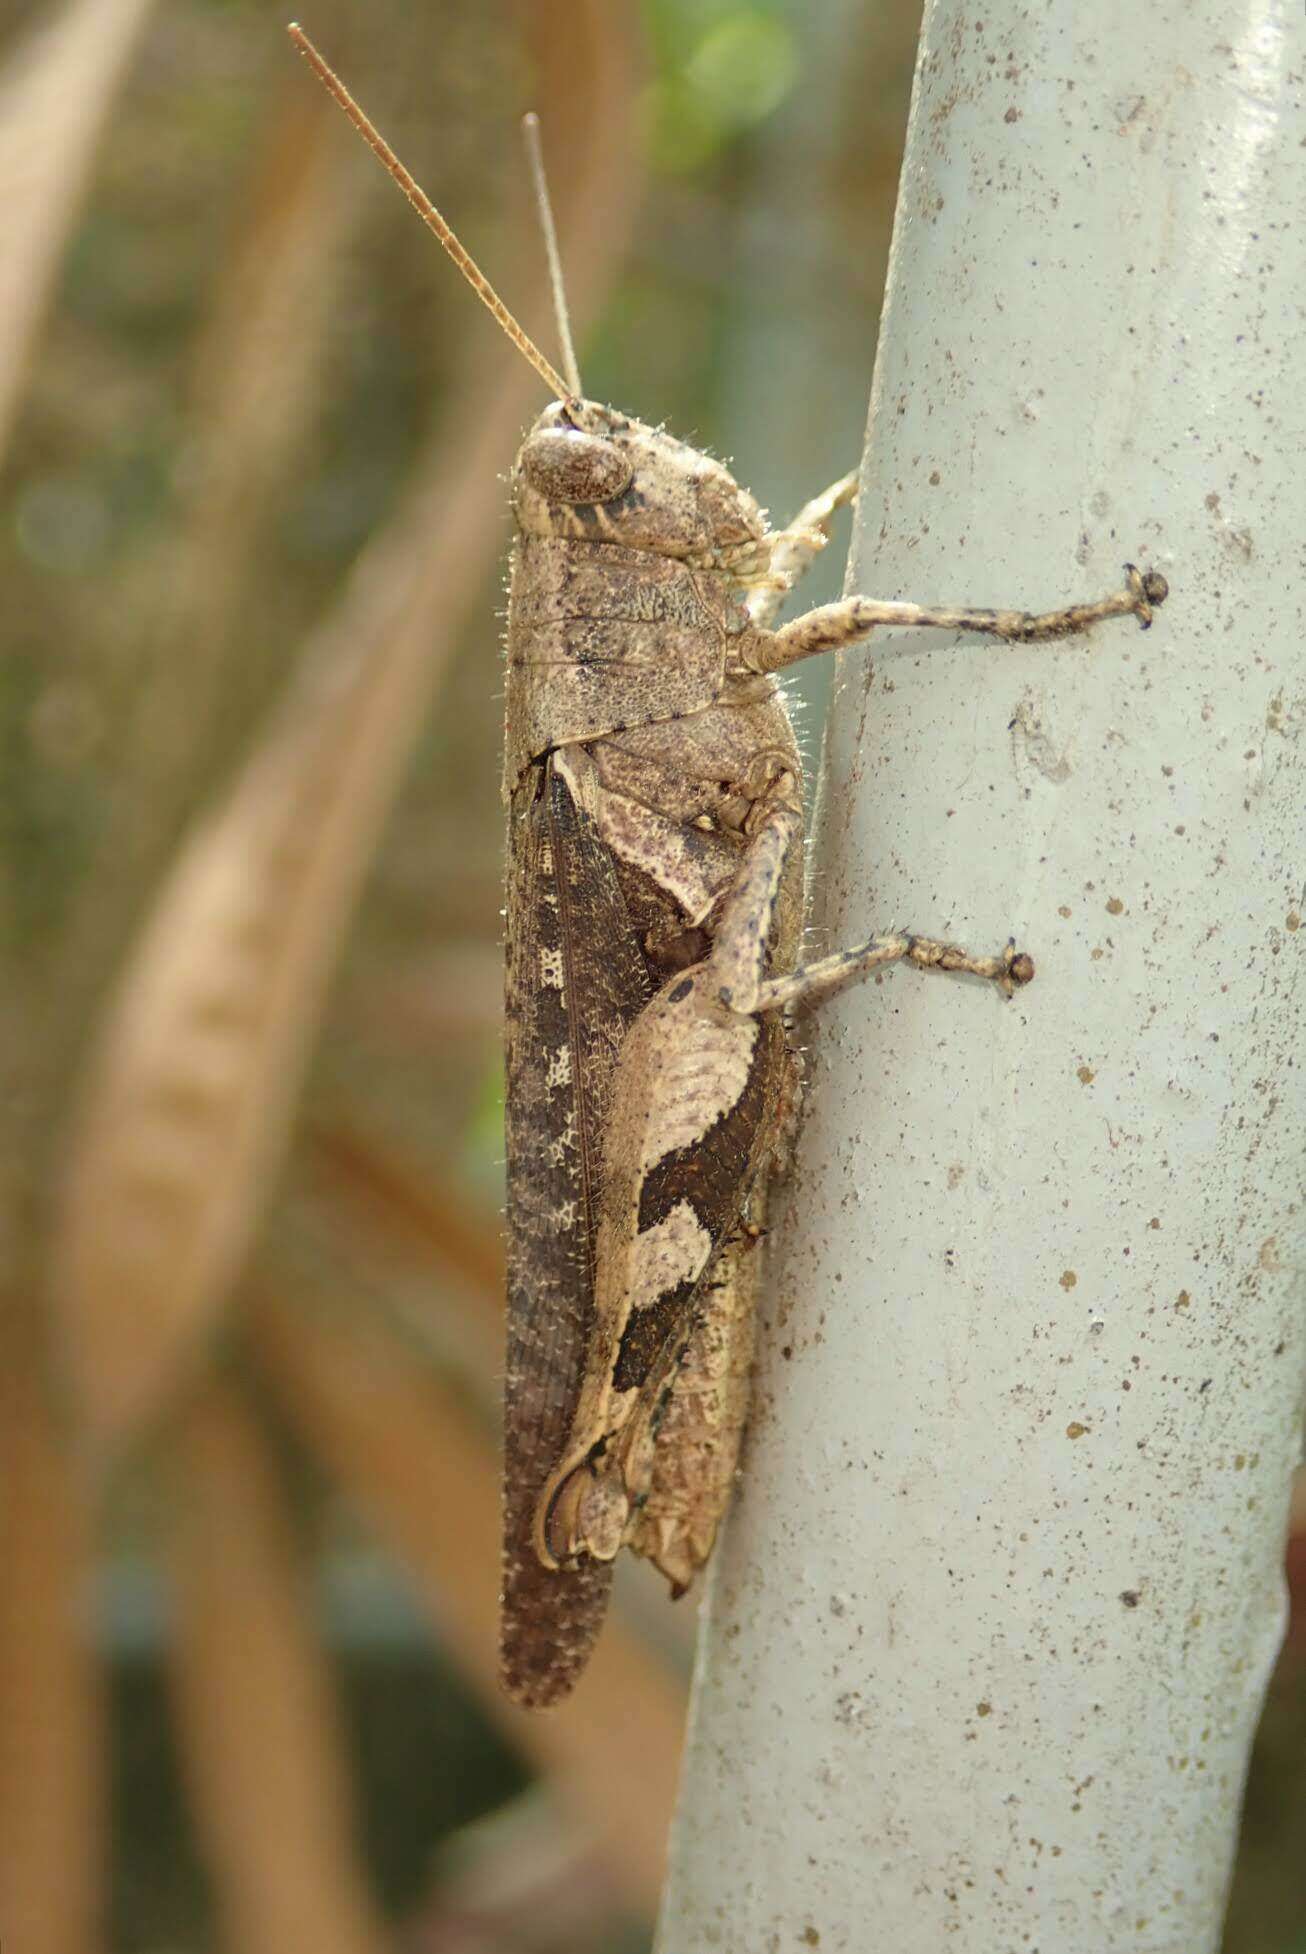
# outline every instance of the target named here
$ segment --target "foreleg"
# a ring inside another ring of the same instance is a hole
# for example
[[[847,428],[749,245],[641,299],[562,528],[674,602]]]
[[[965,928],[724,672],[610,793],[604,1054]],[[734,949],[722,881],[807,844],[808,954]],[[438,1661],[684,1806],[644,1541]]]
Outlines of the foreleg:
[[[786,527],[771,537],[770,573],[766,581],[749,593],[745,606],[754,625],[763,629],[771,627],[786,596],[796,585],[829,541],[831,523],[838,510],[855,500],[858,489],[858,474],[852,471],[806,504]]]
[[[1144,629],[1151,624],[1153,611],[1168,595],[1168,583],[1158,571],[1143,574],[1133,565],[1126,565],[1126,587],[1098,600],[1038,614],[1021,611],[915,605],[853,596],[813,610],[772,632],[759,630],[743,652],[742,662],[747,669],[762,673],[779,671],[809,656],[850,646],[880,627],[896,629],[926,627],[985,633],[1012,642],[1044,641],[1076,634],[1112,617],[1134,614]]]

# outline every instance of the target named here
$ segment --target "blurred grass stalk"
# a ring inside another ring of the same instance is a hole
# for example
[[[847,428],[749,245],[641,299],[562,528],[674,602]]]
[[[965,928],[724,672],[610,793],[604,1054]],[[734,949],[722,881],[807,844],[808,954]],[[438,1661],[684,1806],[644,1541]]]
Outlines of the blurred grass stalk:
[[[176,1618],[169,1641],[169,1665],[186,1789],[220,1902],[222,1942],[243,1954],[281,1954],[300,1946],[321,1954],[380,1954],[389,1937],[371,1898],[355,1846],[348,1772],[327,1656],[312,1621],[311,1590],[298,1558],[277,1468],[237,1386],[214,1377],[190,1396],[177,1428],[171,1463],[176,1514],[171,1552]]]
[[[0,1339],[0,1765],[0,1912],[7,1936],[34,1954],[88,1954],[98,1940],[100,1903],[99,1852],[105,1775],[103,1701],[84,1621],[90,1523],[46,1393],[33,1298],[9,1293],[0,1305],[8,1315]],[[0,81],[0,177],[6,191],[6,237],[0,260],[0,452],[7,446],[70,229],[80,206],[100,133],[139,34],[151,10],[151,0],[77,0],[41,25],[9,58]],[[23,1283],[31,1260],[7,1217],[0,1238],[17,1251],[9,1280]]]
[[[0,83],[0,179],[5,185],[5,249],[0,255],[0,453],[7,444],[72,223],[78,214],[102,129],[139,36],[153,8],[154,0],[74,0],[51,18],[42,20],[27,42],[10,55]]]
[[[0,1737],[0,1913],[6,1944],[33,1954],[92,1954],[99,1943],[102,1905],[101,1849],[107,1830],[104,1800],[108,1774],[104,1690],[87,1626],[91,1519],[48,1394],[34,1313],[10,1296],[0,1323]]]

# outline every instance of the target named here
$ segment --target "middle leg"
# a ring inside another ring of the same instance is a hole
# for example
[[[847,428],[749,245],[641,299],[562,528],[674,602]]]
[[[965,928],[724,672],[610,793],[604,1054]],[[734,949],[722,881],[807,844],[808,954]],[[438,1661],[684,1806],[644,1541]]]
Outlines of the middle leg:
[[[815,1001],[885,965],[904,960],[921,969],[975,975],[995,982],[1007,997],[1034,977],[1033,961],[1010,941],[996,956],[977,956],[959,946],[913,933],[878,934],[858,946],[772,977],[765,975],[769,930],[777,894],[801,823],[789,808],[776,808],[763,822],[723,907],[709,957],[702,969],[707,982],[684,993],[688,1010],[702,1010],[705,998],[744,1018]]]

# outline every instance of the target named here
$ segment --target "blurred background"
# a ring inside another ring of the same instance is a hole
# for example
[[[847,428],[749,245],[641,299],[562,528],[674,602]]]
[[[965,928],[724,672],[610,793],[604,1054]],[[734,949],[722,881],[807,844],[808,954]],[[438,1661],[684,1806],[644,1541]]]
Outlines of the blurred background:
[[[264,0],[0,0],[0,441],[0,825],[0,1119],[0,1936],[18,1954],[287,1954],[636,1954],[648,1944],[674,1787],[696,1607],[627,1569],[602,1651],[571,1705],[530,1719],[494,1687],[502,1169],[499,1043],[504,472],[544,393],[306,71]],[[483,1],[318,0],[304,23],[550,356],[557,353],[518,119],[540,109],[586,389],[723,456],[779,520],[858,459],[919,17],[914,0]],[[1306,1954],[1306,1505],[1288,1554],[1299,1603],[1252,1772],[1228,1954]],[[815,602],[838,589],[842,538],[808,583]]]

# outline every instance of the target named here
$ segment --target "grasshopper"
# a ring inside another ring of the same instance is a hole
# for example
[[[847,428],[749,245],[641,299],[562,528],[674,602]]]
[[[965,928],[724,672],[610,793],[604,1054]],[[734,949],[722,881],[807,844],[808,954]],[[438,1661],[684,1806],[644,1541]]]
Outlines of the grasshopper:
[[[446,224],[305,37],[292,27],[295,42],[555,397],[525,437],[510,478],[516,525],[508,625],[504,796],[508,811],[507,1038],[508,1299],[501,1675],[509,1695],[534,1708],[561,1700],[580,1675],[604,1618],[615,1557],[623,1546],[652,1561],[680,1595],[707,1561],[731,1491],[748,1404],[757,1264],[769,1180],[795,1109],[798,1081],[789,1014],[893,961],[991,979],[1006,996],[1033,977],[1033,963],[1012,945],[990,957],[905,932],[804,964],[802,765],[778,676],[799,660],[865,640],[875,628],[940,627],[1023,642],[1059,638],[1125,614],[1146,627],[1168,591],[1163,577],[1127,566],[1125,587],[1097,601],[1038,614],[845,598],[777,626],[780,603],[827,540],[833,515],[857,493],[846,476],[778,532],[724,466],[665,433],[584,396],[570,340],[543,175],[536,174],[568,378],[530,341]]]

